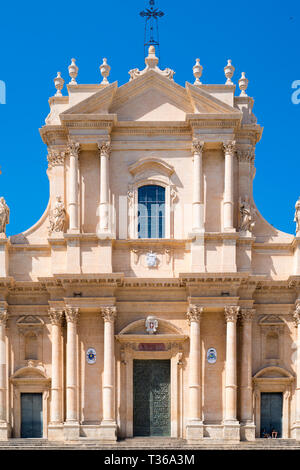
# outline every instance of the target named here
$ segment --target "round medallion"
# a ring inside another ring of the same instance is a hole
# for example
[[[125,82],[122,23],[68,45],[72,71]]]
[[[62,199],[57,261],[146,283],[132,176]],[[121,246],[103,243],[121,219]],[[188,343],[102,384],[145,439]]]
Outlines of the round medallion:
[[[215,348],[209,348],[207,352],[207,359],[208,363],[212,364],[216,363],[217,359],[217,353]]]
[[[89,348],[86,353],[86,359],[88,364],[94,364],[96,361],[96,350],[93,348]]]

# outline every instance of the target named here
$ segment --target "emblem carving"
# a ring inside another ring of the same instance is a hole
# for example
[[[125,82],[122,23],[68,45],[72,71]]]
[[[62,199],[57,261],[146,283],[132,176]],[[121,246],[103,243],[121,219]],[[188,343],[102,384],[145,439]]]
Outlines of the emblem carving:
[[[149,268],[153,268],[157,267],[158,263],[158,258],[157,254],[151,251],[146,254],[146,263],[148,267]]]
[[[88,364],[95,364],[96,362],[96,350],[93,348],[89,348],[86,353],[86,359]]]
[[[158,326],[158,320],[157,318],[152,316],[148,316],[146,320],[145,319],[145,324],[146,330],[148,334],[153,334],[157,332]]]

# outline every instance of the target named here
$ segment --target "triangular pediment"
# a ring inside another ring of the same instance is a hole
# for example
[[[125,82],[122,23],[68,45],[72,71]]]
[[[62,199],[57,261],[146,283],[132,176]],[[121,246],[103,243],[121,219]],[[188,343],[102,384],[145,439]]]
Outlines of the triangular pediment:
[[[64,120],[69,116],[80,115],[81,120],[84,114],[88,116],[95,115],[116,115],[119,121],[185,121],[187,115],[195,115],[200,118],[207,116],[221,118],[240,118],[241,112],[225,103],[199,87],[187,83],[185,88],[154,70],[150,71],[132,80],[118,88],[117,81],[102,89],[63,112],[60,116]]]

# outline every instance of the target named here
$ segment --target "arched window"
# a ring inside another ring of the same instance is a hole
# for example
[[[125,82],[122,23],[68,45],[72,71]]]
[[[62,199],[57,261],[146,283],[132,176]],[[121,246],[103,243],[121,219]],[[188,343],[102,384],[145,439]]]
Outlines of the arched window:
[[[139,188],[138,191],[138,238],[165,238],[165,188],[157,185],[147,185]]]

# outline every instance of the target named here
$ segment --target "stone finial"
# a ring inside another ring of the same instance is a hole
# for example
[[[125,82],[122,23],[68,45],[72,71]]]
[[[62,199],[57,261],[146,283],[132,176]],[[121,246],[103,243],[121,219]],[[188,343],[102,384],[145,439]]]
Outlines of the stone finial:
[[[194,85],[200,85],[203,83],[199,80],[202,75],[203,68],[201,64],[200,66],[200,59],[198,58],[197,57],[195,65],[193,67],[193,73],[196,80],[195,79]]]
[[[68,68],[69,74],[71,78],[71,80],[68,84],[75,85],[77,84],[76,80],[78,73],[78,67],[75,63],[76,59],[72,58],[71,61],[71,63]]]
[[[232,79],[235,69],[232,65],[232,61],[229,59],[228,58],[228,62],[224,69],[225,77],[227,78],[226,85],[233,85]]]
[[[295,209],[294,222],[296,222],[296,236],[300,236],[300,197],[299,197],[295,205]]]
[[[103,58],[103,62],[101,66],[98,68],[100,68],[100,72],[103,78],[103,80],[101,83],[102,85],[106,85],[110,83],[109,82],[107,78],[109,76],[111,68],[107,63],[107,58]]]
[[[157,56],[156,58],[155,48],[154,46],[150,46],[148,50],[148,55],[145,59],[145,62],[147,66],[151,69],[155,68],[158,64],[159,60]]]
[[[61,91],[64,85],[64,80],[61,76],[61,72],[57,72],[57,77],[54,78],[54,84],[57,91],[55,95],[56,96],[62,96],[62,95]]]
[[[240,97],[241,96],[249,96],[246,94],[246,90],[248,86],[249,81],[245,76],[245,72],[242,72],[241,78],[239,79],[238,84],[239,82],[239,87],[241,91]]]

